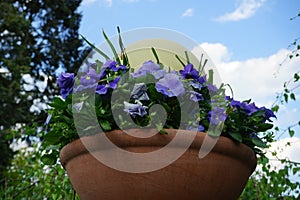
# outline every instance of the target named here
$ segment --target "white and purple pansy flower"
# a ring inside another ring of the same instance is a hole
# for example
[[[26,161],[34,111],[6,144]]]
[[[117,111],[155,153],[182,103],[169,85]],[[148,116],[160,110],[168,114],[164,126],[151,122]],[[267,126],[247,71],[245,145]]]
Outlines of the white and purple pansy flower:
[[[147,113],[146,108],[147,110],[147,107],[142,105],[143,104],[138,101],[137,103],[131,103],[124,101],[124,111],[131,115],[133,117],[137,116],[137,115],[142,117],[146,115]]]

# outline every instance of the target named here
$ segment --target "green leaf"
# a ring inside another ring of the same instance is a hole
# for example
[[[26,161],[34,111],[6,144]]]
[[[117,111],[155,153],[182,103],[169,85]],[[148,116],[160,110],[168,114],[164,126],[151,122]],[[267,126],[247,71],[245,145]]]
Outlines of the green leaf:
[[[111,59],[108,57],[110,56],[107,56],[104,52],[99,49],[85,38],[83,35],[79,35],[83,38],[83,40],[86,42],[97,52],[107,60]]]
[[[272,128],[273,126],[273,124],[268,123],[264,123],[262,124],[258,124],[257,127],[257,132],[264,132]]]
[[[292,137],[293,137],[295,133],[295,131],[290,128],[288,128],[288,132],[291,138]]]
[[[56,163],[57,159],[57,154],[53,153],[49,154],[46,154],[41,157],[41,161],[46,165],[54,165]]]
[[[230,132],[229,135],[234,139],[239,142],[242,142],[242,135],[239,133],[234,133]]]
[[[123,61],[123,65],[127,65],[130,66],[128,57],[126,53],[124,45],[122,40],[120,28],[118,25],[117,27],[118,36],[119,40],[119,44],[121,51],[121,58]]]
[[[190,64],[190,61],[189,56],[187,51],[185,51],[185,53],[186,59],[188,64]]]
[[[104,30],[102,30],[102,33],[106,41],[110,47],[113,53],[116,60],[119,64],[121,64],[118,53],[117,52],[114,46],[110,40],[109,39]]]
[[[96,72],[99,73],[101,72],[101,67],[102,69],[103,63],[99,60],[97,58],[96,62],[97,66]]]
[[[293,93],[291,93],[290,96],[291,99],[295,101],[296,99],[295,94]]]
[[[255,112],[250,116],[253,117],[260,117],[265,115],[265,110],[260,110]]]
[[[59,97],[54,97],[52,101],[53,102],[49,104],[50,106],[57,109],[64,110],[66,107],[66,102]]]
[[[293,173],[293,175],[294,175],[300,171],[300,168],[298,167],[292,169]]]
[[[49,143],[51,144],[55,144],[59,143],[62,135],[62,133],[58,131],[52,130],[54,131],[50,131],[44,135],[44,140]]]
[[[175,57],[181,64],[184,68],[185,64],[176,53]]]
[[[208,71],[208,78],[207,82],[210,84],[213,84],[213,75],[214,73],[212,69],[211,69],[209,70]]]
[[[255,146],[256,145],[257,147],[266,148],[267,147],[266,143],[265,143],[259,138],[252,138],[251,140]]]
[[[151,50],[156,60],[156,63],[160,64],[158,63],[160,63],[158,55],[155,49],[156,48],[151,47]]]
[[[112,129],[110,125],[109,121],[105,120],[100,120],[100,122],[99,122],[101,127],[102,127],[104,131],[110,131]]]
[[[299,74],[295,73],[294,76],[294,82],[297,82],[300,78]],[[300,46],[300,45],[299,44],[299,46]]]
[[[278,112],[279,108],[279,105],[276,105],[270,109],[274,112]]]
[[[285,93],[284,95],[284,99],[287,104],[288,102],[288,94]]]

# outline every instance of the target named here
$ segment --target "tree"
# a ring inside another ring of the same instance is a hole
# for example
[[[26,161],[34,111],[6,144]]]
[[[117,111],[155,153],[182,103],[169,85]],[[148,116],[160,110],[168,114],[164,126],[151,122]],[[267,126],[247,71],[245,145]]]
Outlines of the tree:
[[[45,103],[54,95],[58,93],[56,85],[56,76],[58,70],[74,72],[79,68],[88,52],[89,48],[85,47],[82,40],[79,37],[78,31],[81,19],[81,15],[77,10],[82,0],[63,1],[39,0],[2,0],[0,3],[0,103],[0,142],[1,146],[0,165],[0,181],[1,179],[1,170],[8,162],[12,155],[9,145],[13,139],[21,137],[30,141],[28,135],[24,134],[24,131],[13,131],[17,135],[12,135],[11,129],[15,130],[31,124],[33,120],[37,123],[43,123],[47,115],[43,110]]]

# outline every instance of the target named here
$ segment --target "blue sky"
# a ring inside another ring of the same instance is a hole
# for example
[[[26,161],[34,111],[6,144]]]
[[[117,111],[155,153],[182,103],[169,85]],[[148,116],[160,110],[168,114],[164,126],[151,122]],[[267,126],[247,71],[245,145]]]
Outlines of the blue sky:
[[[160,27],[175,30],[183,33],[200,43],[204,42],[213,43],[221,43],[227,46],[229,50],[233,53],[233,59],[238,60],[245,59],[250,57],[267,56],[277,51],[278,49],[287,47],[293,39],[299,35],[300,20],[289,21],[289,19],[297,14],[300,10],[300,4],[298,0],[213,0],[206,1],[202,0],[187,0],[183,1],[165,0],[84,0],[81,9],[83,16],[80,32],[92,41],[97,44],[102,40],[100,31],[103,27],[109,36],[116,33],[116,26],[120,26],[122,30],[126,31],[131,29],[143,27]]]
[[[287,47],[295,39],[300,37],[300,18],[289,20],[300,12],[300,4],[299,0],[204,0],[121,0],[83,0],[80,10],[83,15],[80,33],[86,37],[93,43],[98,44],[104,40],[101,34],[102,27],[106,32],[108,36],[116,35],[116,27],[120,26],[123,31],[146,27],[155,27],[171,29],[182,33],[196,41],[209,55],[217,67],[223,82],[228,83],[233,87],[236,99],[242,100],[251,98],[259,105],[271,106],[278,92],[282,91],[283,83],[291,78],[294,73],[299,71],[300,59],[287,60],[282,66],[278,65],[283,62],[290,51]],[[300,120],[300,108],[299,104],[300,94],[299,88],[295,92],[298,101],[281,107],[276,124],[283,128]],[[294,145],[292,150],[282,156],[289,156],[300,162],[299,148]],[[300,128],[298,128],[294,140],[300,141]],[[288,138],[286,133],[279,139]]]

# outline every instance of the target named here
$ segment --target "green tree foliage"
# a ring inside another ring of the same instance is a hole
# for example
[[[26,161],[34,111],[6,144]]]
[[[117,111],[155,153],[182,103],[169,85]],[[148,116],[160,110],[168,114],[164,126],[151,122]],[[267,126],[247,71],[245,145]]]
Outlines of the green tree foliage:
[[[58,93],[56,85],[56,76],[57,70],[77,71],[88,52],[88,48],[84,46],[82,41],[79,37],[78,31],[81,19],[81,15],[77,10],[82,0],[62,1],[40,0],[2,0],[0,3],[0,117],[0,142],[1,146],[0,163],[0,171],[8,163],[12,153],[9,147],[10,142],[17,137],[25,137],[24,131],[13,132],[17,135],[12,135],[11,129],[19,129],[25,125],[30,125],[33,120],[38,123],[43,123],[46,117],[46,113],[42,111],[41,105],[51,99],[54,94]],[[32,110],[34,104],[37,109]],[[29,138],[27,134],[26,139]]]

